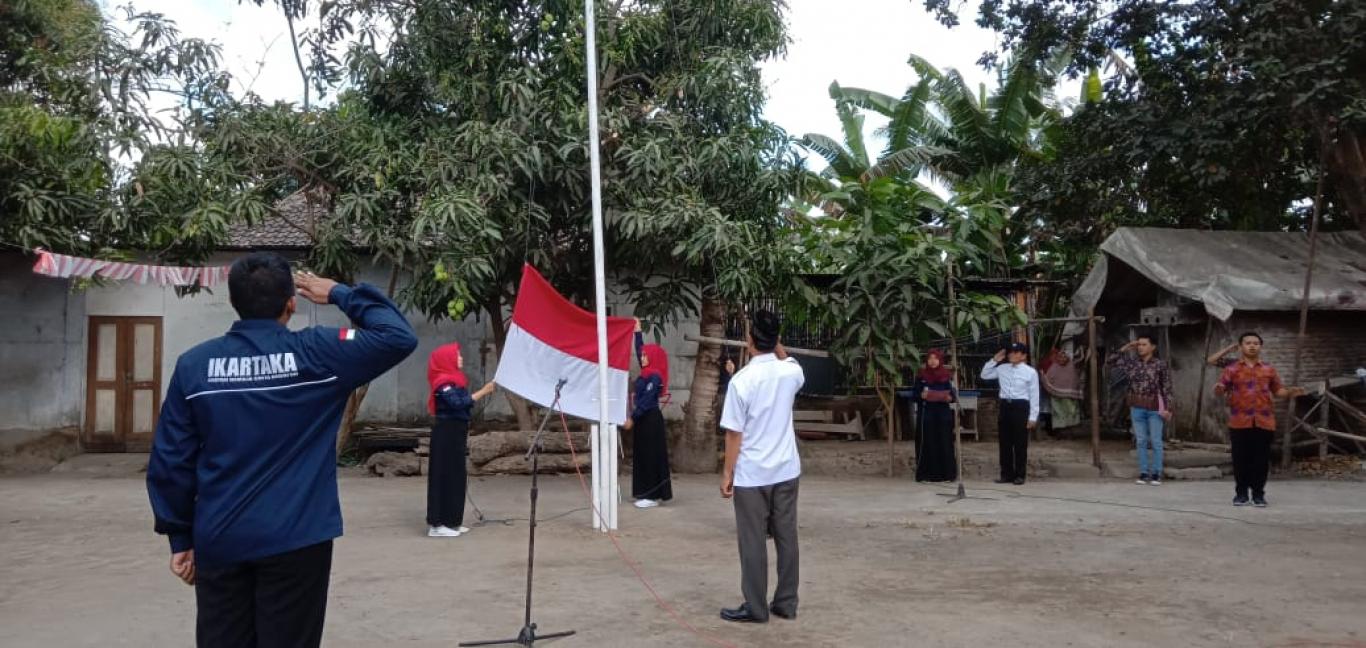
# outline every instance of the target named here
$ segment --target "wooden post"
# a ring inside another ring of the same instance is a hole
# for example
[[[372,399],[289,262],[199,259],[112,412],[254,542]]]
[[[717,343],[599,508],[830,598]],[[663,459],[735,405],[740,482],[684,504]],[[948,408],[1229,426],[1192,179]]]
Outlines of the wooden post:
[[[1309,236],[1309,252],[1300,307],[1300,319],[1290,383],[1292,386],[1298,384],[1305,336],[1306,336],[1309,299],[1316,253],[1316,246],[1320,213],[1325,183],[1325,173],[1321,170],[1319,175],[1311,218],[1311,228]],[[1286,422],[1283,438],[1282,469],[1290,466],[1293,454],[1291,444],[1293,426]],[[1288,419],[1295,410],[1295,398],[1287,398],[1286,410]]]
[[[683,338],[687,341],[712,344],[730,348],[745,349],[749,348],[747,342],[743,342],[708,336],[686,333]],[[830,358],[829,351],[783,346],[789,355],[796,355],[823,358]],[[741,354],[741,362],[737,362],[737,370],[747,361],[746,354]],[[746,326],[746,336],[748,336],[748,326]]]
[[[1214,317],[1207,314],[1207,324],[1203,355],[1200,361],[1200,375],[1197,393],[1197,400],[1195,414],[1196,436],[1202,435],[1203,430],[1203,403],[1206,386],[1205,382],[1207,377],[1208,362],[1205,361],[1209,357],[1212,340],[1213,325]]]
[[[956,473],[960,498],[964,494],[963,485],[961,432],[961,402],[959,376],[960,365],[957,352],[956,331],[953,326],[956,320],[954,274],[954,264],[951,258],[948,267],[948,284],[950,335],[949,335],[951,374],[952,384],[955,396],[953,405],[954,447],[955,451]],[[923,433],[917,428],[917,435]]]
[[[1036,367],[1041,364],[1037,342],[1036,329],[1034,323],[1032,322],[1026,326],[1026,343],[1033,357],[1033,365]],[[1030,438],[1030,442],[1038,442],[1042,436],[1041,425],[1035,425],[1033,429],[1028,431]],[[1042,406],[1044,396],[1041,389],[1038,398]],[[1040,386],[1042,377],[1040,375]]]
[[[888,416],[884,417],[889,445],[889,477],[895,477],[896,462],[895,445],[895,434],[896,386],[894,382],[890,387],[891,393],[890,406]]]
[[[1099,399],[1099,392],[1100,388],[1098,362],[1099,349],[1097,341],[1096,321],[1093,307],[1088,310],[1088,337],[1091,348],[1089,367],[1091,390],[1091,441],[1093,457],[1093,463],[1097,468],[1101,468],[1101,461],[1099,443],[1100,428]]]
[[[1319,428],[1329,428],[1330,424],[1330,416],[1331,400],[1328,396],[1330,388],[1330,383],[1328,379],[1324,380],[1324,393],[1321,413],[1320,411],[1319,424]],[[1321,434],[1319,448],[1319,457],[1320,461],[1326,460],[1328,448],[1328,437]]]

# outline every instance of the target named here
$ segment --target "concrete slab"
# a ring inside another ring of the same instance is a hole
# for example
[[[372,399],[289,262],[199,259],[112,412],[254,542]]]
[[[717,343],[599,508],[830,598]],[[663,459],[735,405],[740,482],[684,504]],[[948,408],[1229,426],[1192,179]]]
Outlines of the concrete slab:
[[[61,474],[78,474],[83,476],[109,478],[116,477],[130,477],[145,474],[149,456],[147,453],[88,453],[69,458],[53,467],[51,472]]]
[[[1049,477],[1067,479],[1092,479],[1102,476],[1102,471],[1090,463],[1070,462],[1060,462],[1044,461],[1042,467]]]
[[[720,644],[748,648],[912,646],[946,648],[1004,645],[1022,648],[1103,647],[1362,646],[1366,561],[1343,559],[1360,550],[1366,518],[1360,483],[1273,479],[1268,488],[1271,509],[1233,508],[1228,482],[1173,482],[1160,488],[1140,488],[1130,482],[1039,480],[1006,489],[982,480],[966,484],[971,499],[948,503],[952,487],[916,484],[909,479],[802,477],[800,501],[801,606],[798,620],[736,626],[717,619],[718,609],[740,602],[732,504],[719,498],[715,475],[675,475],[674,501],[645,512],[623,505],[618,542],[677,616],[718,643],[712,644],[675,622],[652,598],[606,536],[591,530],[580,483],[573,475],[541,477],[534,619],[544,630],[577,629],[580,635],[552,643],[559,648],[691,648]],[[0,478],[0,616],[5,648],[190,646],[194,638],[195,593],[168,574],[166,540],[153,534],[144,481],[135,476],[98,480],[76,472]],[[328,648],[446,647],[465,640],[514,636],[522,623],[526,559],[527,477],[471,479],[471,495],[491,521],[479,526],[467,508],[468,535],[449,540],[425,537],[425,478],[366,479],[350,468],[339,481],[347,533],[336,542],[324,643]]]
[[[1167,479],[1182,480],[1194,480],[1221,479],[1223,476],[1223,471],[1217,466],[1207,466],[1196,468],[1164,468],[1163,474]]]

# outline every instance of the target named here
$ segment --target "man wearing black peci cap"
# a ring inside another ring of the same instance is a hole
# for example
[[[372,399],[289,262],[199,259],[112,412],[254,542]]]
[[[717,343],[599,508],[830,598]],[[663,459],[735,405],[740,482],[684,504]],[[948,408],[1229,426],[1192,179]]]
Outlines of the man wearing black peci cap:
[[[1036,370],[1027,364],[1028,348],[1026,344],[1016,342],[997,352],[980,373],[983,380],[999,380],[998,442],[999,446],[1000,476],[996,483],[1024,484],[1027,474],[1027,456],[1029,433],[1036,425],[1039,413],[1039,378]]]
[[[797,534],[797,509],[800,462],[795,439],[792,412],[795,397],[805,382],[802,367],[785,353],[779,339],[779,321],[773,313],[758,310],[752,317],[749,339],[750,362],[732,377],[725,396],[721,425],[726,430],[725,461],[720,487],[722,498],[733,499],[742,576],[741,587],[745,601],[738,607],[720,610],[721,619],[734,622],[767,622],[771,614],[793,620],[797,614],[799,573]],[[778,581],[771,604],[767,599],[767,554],[766,535],[772,533],[776,552]]]

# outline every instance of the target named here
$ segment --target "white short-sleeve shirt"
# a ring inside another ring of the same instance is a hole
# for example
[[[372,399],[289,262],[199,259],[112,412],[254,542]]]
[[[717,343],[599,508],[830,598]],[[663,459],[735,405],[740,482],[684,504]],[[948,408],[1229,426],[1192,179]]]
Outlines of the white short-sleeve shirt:
[[[804,383],[804,372],[795,359],[780,360],[772,353],[756,356],[732,378],[727,389],[720,425],[727,430],[738,432],[742,435],[740,452],[735,468],[733,484],[737,487],[761,487],[799,478],[801,470],[792,416],[794,400]]]

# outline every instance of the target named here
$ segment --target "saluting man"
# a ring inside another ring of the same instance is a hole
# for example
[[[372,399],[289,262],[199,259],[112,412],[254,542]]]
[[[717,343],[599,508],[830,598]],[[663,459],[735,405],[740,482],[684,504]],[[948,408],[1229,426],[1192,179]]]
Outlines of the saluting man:
[[[995,483],[1024,484],[1027,476],[1027,464],[1029,433],[1036,427],[1040,409],[1038,372],[1027,364],[1028,348],[1026,344],[1016,342],[1001,350],[983,367],[981,378],[985,380],[999,380],[998,444],[999,448],[1000,476]]]
[[[162,408],[147,472],[147,484],[157,532],[169,536],[172,573],[196,589],[196,642],[199,647],[317,647],[322,640],[333,540],[343,533],[336,478],[335,438],[349,393],[395,366],[415,349],[418,341],[404,315],[378,289],[367,285],[350,287],[306,273],[292,275],[288,262],[277,254],[255,253],[236,260],[229,272],[229,300],[240,317],[223,336],[202,343],[179,356]],[[296,293],[318,304],[335,303],[351,320],[353,328],[312,327],[293,332],[286,326],[296,309]]]

